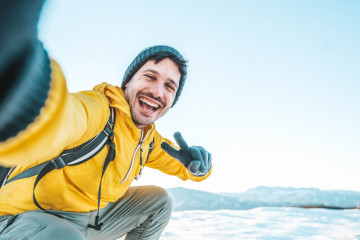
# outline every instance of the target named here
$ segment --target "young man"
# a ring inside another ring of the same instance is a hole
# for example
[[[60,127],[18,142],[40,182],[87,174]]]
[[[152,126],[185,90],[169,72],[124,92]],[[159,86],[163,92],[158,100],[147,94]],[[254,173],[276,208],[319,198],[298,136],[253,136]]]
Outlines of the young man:
[[[155,46],[145,49],[135,58],[126,71],[120,88],[106,83],[95,86],[92,91],[85,91],[73,94],[67,91],[64,77],[58,64],[49,58],[36,36],[36,24],[43,1],[1,0],[0,17],[0,77],[1,81],[0,114],[0,165],[10,167],[0,189],[0,239],[117,239],[126,234],[126,239],[158,239],[169,221],[171,212],[171,200],[164,189],[154,186],[130,187],[132,181],[138,176],[145,165],[185,180],[202,181],[210,175],[212,167],[210,154],[203,147],[189,147],[178,132],[174,136],[180,148],[176,147],[156,131],[154,122],[172,108],[178,100],[186,79],[186,63],[179,52],[168,46]],[[78,164],[61,165],[70,153],[66,150],[75,148],[91,140],[104,130],[107,135],[105,148],[92,150],[97,153],[89,159]],[[16,179],[21,174],[40,165],[42,170],[35,175]]]

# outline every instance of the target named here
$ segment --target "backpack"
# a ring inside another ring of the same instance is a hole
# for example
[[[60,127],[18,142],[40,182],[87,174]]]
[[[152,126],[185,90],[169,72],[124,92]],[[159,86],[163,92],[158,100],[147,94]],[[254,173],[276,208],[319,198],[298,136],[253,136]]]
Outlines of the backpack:
[[[100,231],[103,223],[99,223],[99,211],[101,195],[101,184],[103,176],[108,165],[115,157],[115,146],[113,142],[114,132],[113,132],[115,121],[115,110],[111,107],[111,113],[108,121],[105,126],[104,130],[91,139],[77,147],[64,151],[57,157],[51,160],[30,168],[9,179],[8,179],[11,173],[16,167],[11,167],[9,168],[0,166],[0,188],[9,183],[17,180],[37,175],[34,185],[33,192],[33,201],[38,208],[46,212],[61,218],[63,218],[62,216],[48,211],[42,208],[36,199],[35,193],[35,189],[40,180],[49,172],[55,169],[61,169],[67,166],[73,166],[81,164],[92,158],[107,145],[110,147],[104,163],[98,192],[98,203],[97,214],[95,218],[95,224],[88,224],[87,226],[96,230]],[[149,151],[145,163],[146,163],[153,148],[154,144],[154,139],[149,146]],[[142,168],[139,174],[136,179],[140,176]]]
[[[85,162],[93,157],[105,147],[105,145],[109,145],[109,153],[107,154],[112,156],[107,156],[105,162],[108,160],[112,161],[115,155],[115,150],[113,142],[112,144],[113,135],[114,137],[113,129],[115,121],[115,110],[112,108],[110,108],[111,111],[109,119],[105,126],[104,130],[91,139],[77,147],[63,151],[59,156],[49,161],[39,164],[24,171],[15,176],[10,179],[8,179],[10,175],[16,166],[8,168],[0,166],[0,182],[2,187],[11,182],[21,179],[38,175],[35,181],[34,186],[34,191],[37,184],[41,179],[44,176],[49,172],[55,169],[61,169],[67,166],[73,166],[78,165]],[[42,208],[38,204],[34,194],[34,202],[41,210]]]

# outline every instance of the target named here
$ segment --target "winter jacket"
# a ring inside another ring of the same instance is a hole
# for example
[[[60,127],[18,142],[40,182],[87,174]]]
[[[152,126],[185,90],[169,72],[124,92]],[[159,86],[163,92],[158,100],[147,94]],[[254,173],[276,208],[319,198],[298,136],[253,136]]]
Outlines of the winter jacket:
[[[137,128],[132,121],[129,106],[126,101],[122,89],[105,83],[95,86],[93,90],[76,93],[69,93],[66,87],[65,79],[57,62],[51,61],[52,75],[51,87],[47,101],[40,114],[34,122],[16,136],[0,144],[0,165],[17,166],[9,178],[33,166],[50,160],[59,155],[62,151],[78,146],[92,138],[104,128],[110,114],[109,105],[116,109],[116,120],[114,130],[115,135],[114,140],[116,152],[115,159],[108,166],[102,180],[102,187],[100,208],[104,207],[110,202],[116,201],[125,193],[143,166],[140,165],[140,155],[142,153],[143,165],[148,154],[150,144],[154,139],[154,147],[146,163],[147,167],[158,169],[167,174],[176,176],[183,180],[201,181],[209,176],[196,177],[189,173],[181,163],[164,152],[160,146],[163,141],[173,144],[158,133],[155,128],[155,124],[151,124],[142,130]],[[68,166],[60,170],[56,169],[46,175],[38,184],[35,192],[37,200],[44,209],[77,212],[89,212],[97,209],[98,200],[97,196],[103,164],[108,150],[107,146],[88,162],[73,166]],[[37,209],[32,198],[35,176],[9,183],[0,189],[0,215],[14,214]]]

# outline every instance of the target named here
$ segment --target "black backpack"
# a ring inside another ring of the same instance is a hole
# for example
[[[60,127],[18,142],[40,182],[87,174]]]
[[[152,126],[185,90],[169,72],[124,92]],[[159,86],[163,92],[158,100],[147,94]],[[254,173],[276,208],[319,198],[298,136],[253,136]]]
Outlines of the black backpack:
[[[93,138],[84,143],[77,147],[63,151],[59,156],[49,161],[40,164],[30,168],[9,179],[8,178],[16,166],[8,168],[0,166],[0,183],[2,187],[11,182],[21,179],[38,175],[34,185],[34,190],[39,180],[49,172],[55,169],[61,169],[67,166],[73,166],[78,165],[85,162],[93,157],[104,148],[106,144],[110,146],[108,155],[111,154],[110,158],[112,162],[115,155],[115,149],[112,142],[113,136],[114,136],[113,129],[115,121],[115,110],[112,108],[110,108],[111,111],[109,119],[103,131],[98,134]],[[38,205],[35,198],[35,204]],[[39,205],[38,207],[42,209]]]
[[[115,122],[115,110],[111,107],[111,113],[108,121],[103,131],[102,131],[93,138],[77,147],[64,151],[57,157],[51,160],[30,168],[9,179],[8,178],[15,167],[4,167],[0,166],[0,183],[2,187],[11,182],[21,179],[37,175],[34,185],[33,192],[33,201],[38,208],[53,215],[63,218],[62,216],[48,211],[42,208],[36,199],[35,193],[35,189],[38,183],[46,174],[55,169],[61,169],[67,166],[73,166],[78,165],[87,161],[93,157],[107,145],[110,147],[104,163],[98,192],[98,206],[97,215],[95,221],[95,225],[88,224],[89,227],[99,231],[104,223],[99,223],[99,210],[101,194],[101,184],[104,173],[108,165],[115,157],[115,146],[112,141],[114,136],[113,130]]]
[[[114,132],[113,132],[115,121],[115,110],[111,107],[111,113],[108,121],[103,131],[98,134],[93,138],[77,147],[63,151],[58,157],[28,169],[9,179],[8,178],[15,167],[8,168],[0,166],[0,188],[9,183],[17,180],[37,175],[34,185],[33,192],[33,201],[38,208],[53,215],[63,218],[62,216],[48,211],[42,208],[36,199],[35,193],[35,189],[38,183],[46,174],[55,169],[61,169],[67,166],[73,166],[78,165],[87,161],[93,157],[105,147],[105,145],[109,145],[109,150],[104,162],[98,193],[98,203],[97,214],[95,220],[95,225],[88,224],[88,227],[100,231],[103,223],[99,223],[99,211],[101,195],[101,184],[104,173],[108,165],[115,157],[115,146],[113,142]],[[154,145],[154,139],[149,146],[149,151],[145,163],[147,162]],[[136,179],[140,176],[142,169],[141,167],[139,175]]]

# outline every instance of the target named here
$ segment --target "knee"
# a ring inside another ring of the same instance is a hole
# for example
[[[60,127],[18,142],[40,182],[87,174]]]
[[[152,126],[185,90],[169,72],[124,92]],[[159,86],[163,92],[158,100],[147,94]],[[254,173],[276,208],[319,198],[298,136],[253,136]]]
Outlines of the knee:
[[[168,192],[164,189],[160,187],[156,186],[153,186],[153,190],[156,194],[157,198],[157,202],[158,201],[162,203],[168,208],[169,208],[171,212],[172,208],[172,199]]]
[[[157,201],[162,207],[161,211],[163,215],[165,215],[169,220],[171,215],[173,204],[172,199],[168,192],[164,189],[160,187],[154,186],[153,187],[152,191],[155,193]]]
[[[9,226],[5,228],[2,236],[8,239],[51,239],[69,239],[84,240],[83,235],[69,223],[62,219],[52,215],[38,211],[30,211],[18,215]]]

